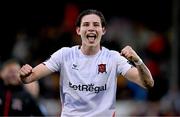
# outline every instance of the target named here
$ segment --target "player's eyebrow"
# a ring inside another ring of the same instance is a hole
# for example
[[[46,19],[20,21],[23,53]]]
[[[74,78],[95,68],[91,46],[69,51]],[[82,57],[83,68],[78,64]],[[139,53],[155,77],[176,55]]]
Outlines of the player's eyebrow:
[[[89,24],[91,22],[82,22],[82,24]],[[97,24],[96,25],[101,23],[99,22],[93,22],[93,24]]]

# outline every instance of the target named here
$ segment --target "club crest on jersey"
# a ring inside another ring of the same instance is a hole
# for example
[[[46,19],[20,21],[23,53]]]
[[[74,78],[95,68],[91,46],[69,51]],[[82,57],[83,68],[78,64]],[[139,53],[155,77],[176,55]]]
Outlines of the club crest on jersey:
[[[103,72],[107,73],[106,70],[106,64],[99,64],[98,67],[98,74],[101,73],[105,73]]]

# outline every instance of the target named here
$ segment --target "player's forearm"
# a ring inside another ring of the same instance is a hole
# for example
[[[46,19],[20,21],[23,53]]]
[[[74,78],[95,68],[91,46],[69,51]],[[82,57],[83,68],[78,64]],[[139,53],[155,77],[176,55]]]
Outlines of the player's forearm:
[[[50,74],[51,73],[53,72],[51,71],[43,64],[40,64],[35,67],[33,69],[31,66],[27,65],[23,66],[20,71],[20,76],[23,83],[30,83],[34,81],[38,80],[43,77]]]
[[[143,84],[146,88],[150,88],[154,86],[154,81],[151,74],[149,70],[143,62],[141,65],[136,65],[137,68],[140,76],[140,79]]]
[[[21,81],[25,84],[30,83],[38,79],[40,79],[35,75],[36,74],[32,72],[29,76],[23,77],[21,77]]]

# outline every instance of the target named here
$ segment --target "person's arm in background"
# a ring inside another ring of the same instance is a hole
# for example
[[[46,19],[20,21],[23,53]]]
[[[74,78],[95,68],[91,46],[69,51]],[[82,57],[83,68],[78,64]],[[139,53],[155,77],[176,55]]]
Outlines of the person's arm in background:
[[[28,84],[25,84],[23,85],[26,91],[27,90],[34,98],[38,98],[39,96],[39,89],[40,91],[39,86],[39,82],[37,81],[35,81]]]
[[[46,65],[45,65],[41,63],[42,64],[40,64],[33,68],[29,65],[27,64],[22,67],[19,72],[20,76],[22,82],[26,84],[26,83],[30,83],[34,81],[39,80],[39,79],[52,73],[52,71],[47,68]]]
[[[33,96],[28,93],[30,92],[25,91],[23,94],[22,100],[24,100],[24,107],[23,105],[24,114],[30,116],[46,116],[48,114],[47,110],[44,111],[41,104],[34,98],[32,97]]]
[[[149,88],[153,87],[154,85],[154,81],[150,72],[146,65],[145,65],[141,59],[137,54],[130,46],[126,46],[126,47],[122,49],[121,54],[123,56],[129,60],[135,63],[136,67],[131,67],[133,68],[129,69],[125,75],[126,78],[131,81],[143,87],[148,89]]]

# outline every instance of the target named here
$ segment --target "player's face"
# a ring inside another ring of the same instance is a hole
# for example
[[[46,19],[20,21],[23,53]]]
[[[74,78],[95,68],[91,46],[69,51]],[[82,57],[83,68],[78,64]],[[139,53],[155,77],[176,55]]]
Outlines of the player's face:
[[[90,15],[86,15],[82,18],[80,28],[79,26],[76,30],[78,35],[80,35],[82,40],[82,45],[91,46],[95,46],[100,45],[100,40],[101,42],[102,34],[103,36],[105,32],[105,28],[103,27],[102,26],[100,17],[94,14],[88,14]]]

